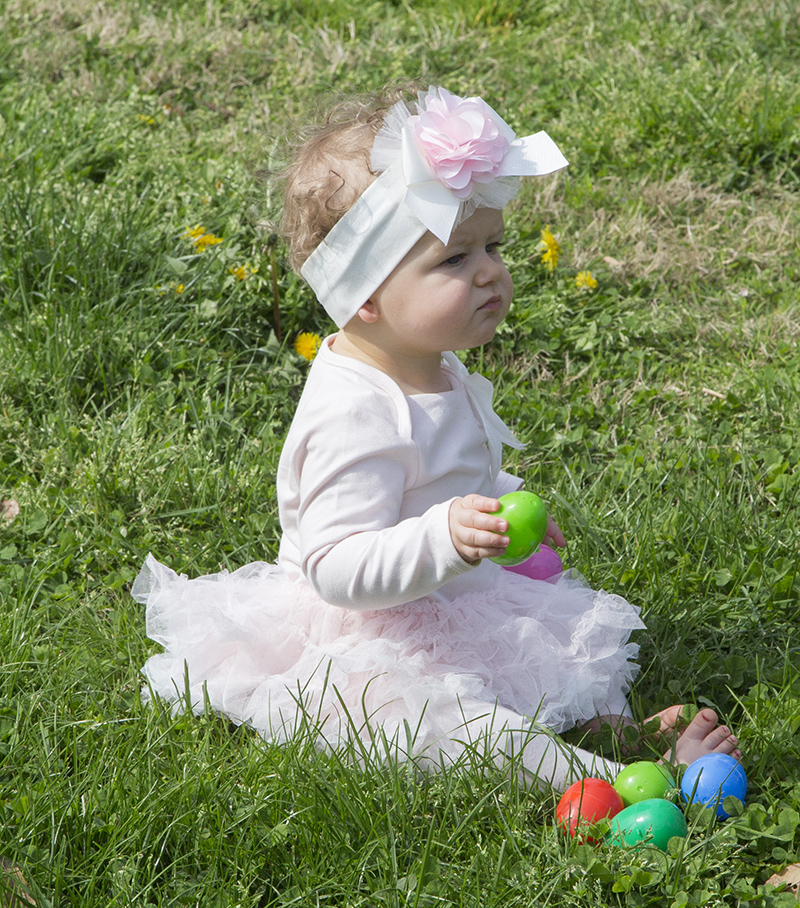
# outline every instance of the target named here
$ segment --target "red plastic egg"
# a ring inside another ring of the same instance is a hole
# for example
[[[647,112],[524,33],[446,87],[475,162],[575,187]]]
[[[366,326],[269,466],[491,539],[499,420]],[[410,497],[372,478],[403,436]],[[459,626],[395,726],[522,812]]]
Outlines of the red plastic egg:
[[[556,820],[564,830],[575,836],[579,826],[588,826],[603,818],[614,816],[622,810],[624,806],[621,796],[608,781],[595,778],[584,778],[574,783],[563,793],[556,810]],[[586,841],[593,841],[590,837]]]

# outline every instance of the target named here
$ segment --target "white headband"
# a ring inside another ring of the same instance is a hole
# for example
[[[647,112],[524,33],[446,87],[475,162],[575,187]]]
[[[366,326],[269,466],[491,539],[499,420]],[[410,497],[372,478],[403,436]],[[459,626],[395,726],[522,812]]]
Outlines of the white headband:
[[[416,115],[412,115],[402,101],[392,106],[373,144],[370,169],[381,174],[338,222],[302,266],[301,273],[338,327],[345,326],[415,244],[428,230],[446,245],[454,228],[480,207],[501,209],[518,194],[520,176],[543,176],[567,166],[567,160],[544,131],[519,139],[501,117],[479,97],[462,99],[436,86],[419,93]]]

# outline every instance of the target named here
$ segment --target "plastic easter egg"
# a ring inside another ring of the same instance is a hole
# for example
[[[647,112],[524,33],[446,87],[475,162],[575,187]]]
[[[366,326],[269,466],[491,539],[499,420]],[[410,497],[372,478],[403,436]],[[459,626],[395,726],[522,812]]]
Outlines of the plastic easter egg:
[[[506,535],[511,539],[504,555],[490,559],[503,566],[520,564],[528,559],[543,541],[547,528],[547,510],[542,500],[535,494],[523,491],[509,493],[499,498],[501,509],[494,514],[508,521],[509,527]]]
[[[653,844],[664,852],[670,839],[677,836],[684,838],[688,835],[687,822],[681,810],[673,803],[662,798],[642,800],[624,809],[613,818],[607,838],[615,843],[631,846],[643,843]]]
[[[667,797],[670,791],[676,787],[675,782],[668,770],[661,765],[646,761],[639,761],[626,766],[619,774],[613,785],[615,789],[621,796],[626,807],[645,800]]]
[[[609,782],[595,778],[584,778],[570,785],[563,794],[556,808],[556,820],[561,827],[574,837],[580,826],[588,826],[605,817],[613,817],[624,808],[622,799]],[[590,837],[586,841],[593,841]]]
[[[506,565],[506,570],[537,580],[548,580],[563,572],[563,564],[561,558],[551,547],[543,543],[527,560],[515,565]]]
[[[709,808],[714,809],[719,819],[727,819],[730,815],[724,810],[723,803],[725,798],[731,796],[744,803],[747,789],[747,776],[741,764],[732,755],[711,753],[704,756],[691,763],[684,773],[681,783],[681,793],[687,803],[700,803]]]

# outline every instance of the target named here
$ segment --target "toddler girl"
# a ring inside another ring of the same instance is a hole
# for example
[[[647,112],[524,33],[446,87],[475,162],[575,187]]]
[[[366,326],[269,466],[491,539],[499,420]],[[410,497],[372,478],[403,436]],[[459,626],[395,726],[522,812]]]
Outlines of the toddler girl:
[[[504,229],[502,208],[517,194],[520,177],[552,173],[568,163],[545,133],[519,138],[484,101],[432,88],[412,107],[405,102],[357,104],[332,118],[301,146],[286,178],[284,224],[293,266],[300,271],[340,330],[321,343],[281,455],[277,483],[282,537],[277,565],[261,563],[188,581],[149,556],[132,592],[147,608],[148,634],[165,648],[143,668],[153,691],[179,705],[186,696],[202,711],[205,693],[214,709],[276,741],[284,740],[309,721],[322,746],[357,737],[401,756],[457,760],[471,741],[487,747],[498,761],[514,753],[532,776],[560,787],[585,774],[615,776],[620,766],[557,740],[555,733],[605,717],[630,722],[625,696],[636,669],[630,631],[643,626],[636,608],[617,595],[593,591],[571,572],[540,581],[487,560],[503,554],[509,541],[497,498],[523,484],[501,469],[502,446],[523,447],[492,409],[492,387],[484,377],[469,373],[453,352],[489,342],[511,305],[512,281],[500,254]],[[712,750],[738,754],[735,740],[709,709],[694,717],[668,756],[686,762]],[[659,715],[665,732],[675,727],[679,706]],[[561,530],[550,520],[548,541],[563,546]]]

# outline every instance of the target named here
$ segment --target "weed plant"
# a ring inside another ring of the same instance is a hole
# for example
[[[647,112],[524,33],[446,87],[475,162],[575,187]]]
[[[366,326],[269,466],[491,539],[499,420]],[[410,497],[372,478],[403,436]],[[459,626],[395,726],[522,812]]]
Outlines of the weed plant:
[[[772,873],[800,859],[800,715],[797,439],[800,433],[800,131],[800,18],[793,0],[422,0],[418,2],[109,0],[5,0],[0,6],[0,494],[7,516],[0,526],[0,854],[21,870],[39,906],[401,906],[789,905],[794,899],[763,886]],[[274,487],[277,457],[308,367],[292,346],[297,334],[332,330],[307,288],[291,275],[267,225],[274,206],[258,172],[279,166],[278,141],[328,93],[370,90],[400,79],[486,96],[520,133],[546,128],[572,161],[568,172],[525,188],[508,215],[507,257],[516,283],[515,308],[494,342],[466,359],[495,381],[497,409],[528,445],[507,464],[546,498],[570,540],[565,559],[595,586],[618,591],[642,606],[641,671],[631,702],[639,716],[679,701],[712,705],[740,736],[750,783],[747,805],[724,825],[692,810],[690,838],[665,853],[568,842],[553,825],[554,793],[517,786],[476,751],[459,766],[427,772],[348,751],[318,752],[302,732],[290,745],[272,746],[215,715],[177,715],[140,699],[140,666],[154,650],[129,587],[147,552],[189,575],[275,558],[279,532]],[[552,271],[542,261],[541,235],[549,226],[562,252]]]

